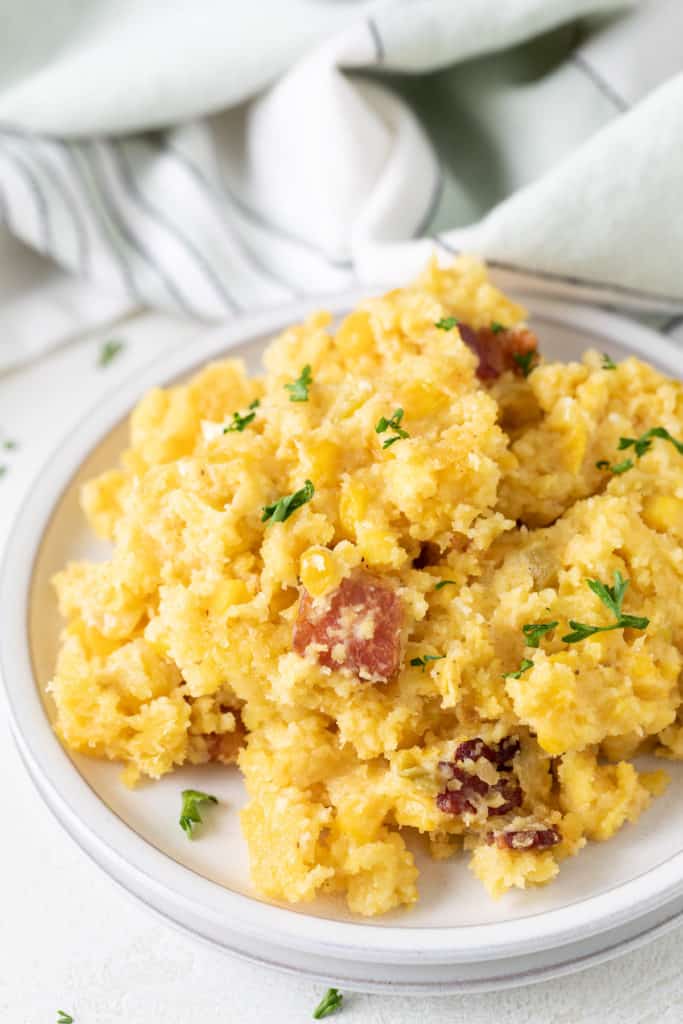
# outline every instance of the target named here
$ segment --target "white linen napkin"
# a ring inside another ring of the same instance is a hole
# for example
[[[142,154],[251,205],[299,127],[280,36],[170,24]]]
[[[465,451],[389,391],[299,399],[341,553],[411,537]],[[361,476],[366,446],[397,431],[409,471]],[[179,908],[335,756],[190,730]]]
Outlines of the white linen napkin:
[[[0,215],[9,234],[0,250],[0,370],[27,359],[68,338],[146,305],[205,320],[221,320],[309,293],[327,294],[355,283],[393,284],[413,273],[431,252],[475,251],[486,257],[503,282],[667,316],[674,328],[683,305],[683,224],[679,196],[683,173],[683,5],[677,0],[652,0],[635,5],[613,0],[403,0],[340,4],[330,0],[254,0],[248,5],[209,0],[201,4],[124,0],[52,0],[53,17],[38,17],[45,0],[28,0],[15,10],[0,50]]]

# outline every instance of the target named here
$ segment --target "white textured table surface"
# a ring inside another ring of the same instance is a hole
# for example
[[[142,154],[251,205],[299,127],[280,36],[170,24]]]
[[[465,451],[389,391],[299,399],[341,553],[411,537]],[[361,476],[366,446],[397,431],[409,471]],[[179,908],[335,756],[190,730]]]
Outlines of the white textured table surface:
[[[2,926],[0,930],[0,1023],[5,1024],[54,1024],[58,1007],[72,1014],[77,1024],[287,1024],[309,1020],[322,991],[305,980],[275,974],[222,955],[158,922],[95,867],[57,825],[35,792],[14,750],[0,699],[0,773],[4,801],[0,866],[2,870]],[[347,994],[343,1014],[329,1019],[349,1024],[445,1024],[450,1021],[465,1024],[590,1024],[679,1024],[683,1017],[683,983],[681,979],[681,931],[677,931],[635,953],[572,977],[501,993],[433,999]],[[0,463],[7,467],[0,481],[0,549],[18,503],[55,440],[121,379],[172,343],[191,339],[197,327],[147,314],[108,334],[126,340],[125,350],[106,369],[96,367],[101,338],[86,339],[49,357],[38,365],[0,379]],[[17,450],[1,451],[4,439],[16,440]]]

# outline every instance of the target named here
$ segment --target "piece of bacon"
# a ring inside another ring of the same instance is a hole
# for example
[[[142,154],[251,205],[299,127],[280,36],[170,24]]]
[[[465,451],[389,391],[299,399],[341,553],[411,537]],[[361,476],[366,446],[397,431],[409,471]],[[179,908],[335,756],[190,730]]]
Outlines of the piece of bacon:
[[[554,826],[534,826],[529,828],[519,829],[510,829],[487,833],[486,838],[487,845],[495,845],[501,849],[521,850],[521,851],[534,849],[541,850],[550,848],[560,843],[562,839],[560,831]]]
[[[452,761],[441,761],[438,765],[439,771],[446,782],[445,789],[437,794],[436,803],[441,812],[458,815],[477,813],[478,808],[484,805],[487,817],[502,816],[521,806],[523,802],[523,791],[513,771],[513,760],[520,748],[518,737],[508,736],[495,745],[489,745],[479,736],[462,742],[455,749]],[[493,783],[487,782],[477,774],[477,762],[481,760],[488,761],[498,771],[498,779]]]
[[[400,658],[400,634],[403,618],[403,608],[401,600],[395,591],[370,574],[359,573],[344,580],[336,590],[322,598],[313,599],[307,591],[302,591],[293,638],[293,649],[300,654],[312,653],[320,664],[331,669],[347,669],[362,679],[374,682],[386,682],[398,673]]]
[[[477,355],[479,362],[476,374],[481,381],[495,380],[506,370],[511,370],[518,375],[523,375],[523,368],[514,357],[518,355],[525,355],[530,352],[537,353],[538,341],[535,333],[526,327],[506,329],[495,331],[490,327],[475,329],[466,324],[460,323],[458,329],[463,342]]]

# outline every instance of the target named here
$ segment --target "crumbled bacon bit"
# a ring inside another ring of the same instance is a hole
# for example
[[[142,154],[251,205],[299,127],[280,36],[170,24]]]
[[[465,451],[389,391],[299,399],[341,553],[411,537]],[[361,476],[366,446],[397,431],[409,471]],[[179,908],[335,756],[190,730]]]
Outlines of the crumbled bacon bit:
[[[515,756],[520,751],[520,743],[518,738],[510,736],[503,738],[498,744],[496,764],[501,771],[510,767]]]
[[[458,766],[449,762],[439,762],[439,768],[447,779],[445,790],[437,795],[437,807],[444,812],[453,814],[476,813],[479,798],[485,798],[489,792],[490,788],[489,784],[477,776],[469,773]]]
[[[523,799],[522,789],[516,779],[504,777],[498,782],[491,786],[489,796],[497,794],[502,798],[502,803],[489,806],[488,816],[501,816],[521,806]]]
[[[457,326],[462,340],[478,356],[479,362],[476,374],[479,379],[485,381],[497,379],[505,370],[511,370],[518,375],[522,374],[522,368],[515,359],[515,355],[524,355],[532,351],[537,353],[538,341],[535,333],[525,327],[506,329],[494,331],[491,327],[475,329],[462,323]]]
[[[400,659],[400,633],[403,617],[403,608],[401,600],[394,590],[369,574],[359,573],[344,580],[334,592],[321,599],[314,600],[308,592],[302,591],[293,640],[294,650],[300,654],[313,653],[320,664],[332,669],[348,669],[362,679],[376,682],[384,682],[392,678],[398,671]]]
[[[515,755],[520,749],[519,740],[515,737],[506,737],[498,743],[496,751],[478,737],[462,742],[455,750],[453,760],[456,762],[483,758],[489,761],[501,770],[508,770]]]
[[[487,816],[500,816],[520,807],[523,801],[522,790],[516,778],[512,774],[512,761],[519,748],[519,740],[515,737],[506,737],[494,747],[477,737],[460,743],[456,748],[452,761],[439,761],[439,769],[446,782],[445,789],[437,795],[436,801],[439,809],[450,814],[476,813],[483,802],[487,809]],[[460,765],[468,762],[475,764],[479,760],[487,761],[503,774],[495,783],[488,782],[473,771],[469,771]]]
[[[487,845],[496,845],[500,849],[523,850],[529,850],[533,849],[542,850],[550,848],[560,843],[562,839],[560,831],[554,826],[535,826],[530,828],[501,830],[487,833],[486,838]]]

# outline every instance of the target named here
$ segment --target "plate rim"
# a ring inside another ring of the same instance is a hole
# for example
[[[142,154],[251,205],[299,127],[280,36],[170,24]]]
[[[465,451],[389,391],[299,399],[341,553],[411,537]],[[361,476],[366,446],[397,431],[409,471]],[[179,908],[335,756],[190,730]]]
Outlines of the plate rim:
[[[229,904],[232,926],[254,937],[266,931],[272,940],[304,951],[314,944],[328,955],[348,961],[358,954],[378,962],[466,963],[534,952],[609,931],[683,894],[683,850],[638,878],[574,904],[521,919],[477,925],[395,927],[314,917],[237,893],[196,874],[150,844],[121,819],[96,795],[57,739],[45,715],[30,657],[28,619],[35,563],[52,514],[84,460],[129,413],[140,396],[151,386],[167,384],[214,358],[280,329],[323,307],[337,314],[351,307],[369,291],[356,289],[330,297],[314,298],[247,317],[200,334],[195,343],[179,343],[133,372],[56,443],[25,495],[8,534],[0,574],[0,603],[8,611],[4,633],[13,640],[0,645],[0,670],[12,724],[31,763],[58,804],[74,805],[93,815],[80,821],[93,840],[123,859],[124,866],[174,904],[179,914],[197,909],[200,890],[202,911],[211,918],[217,890],[222,895],[221,904]],[[681,351],[650,328],[610,312],[550,299],[526,296],[532,315],[545,316],[569,327],[582,327],[663,365],[676,376],[680,373]]]

